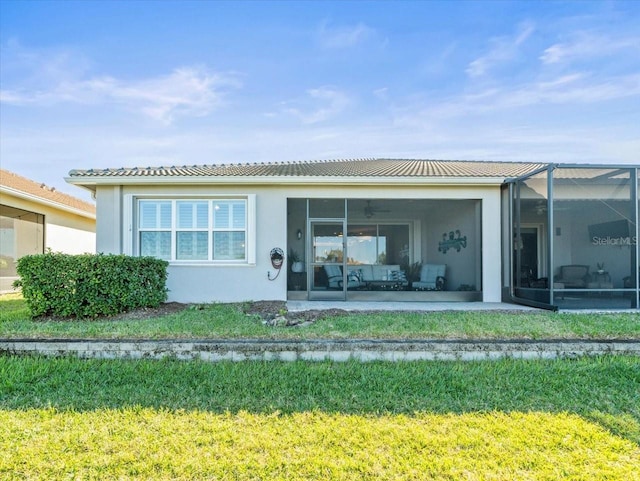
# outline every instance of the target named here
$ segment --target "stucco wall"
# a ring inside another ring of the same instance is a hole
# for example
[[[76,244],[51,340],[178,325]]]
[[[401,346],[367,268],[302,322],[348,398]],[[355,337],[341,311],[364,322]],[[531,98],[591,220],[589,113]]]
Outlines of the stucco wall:
[[[65,226],[57,224],[50,224],[46,223],[46,243],[48,248],[55,252],[62,252],[72,254],[95,253],[96,237],[95,232]]]
[[[101,187],[97,190],[98,212],[98,251],[108,253],[136,253],[127,251],[128,238],[135,229],[132,213],[137,197],[192,196],[241,196],[256,194],[255,263],[240,265],[216,265],[204,263],[186,263],[169,265],[168,273],[169,300],[179,302],[236,302],[248,300],[286,300],[286,270],[274,282],[267,278],[268,271],[274,277],[277,271],[272,267],[269,255],[270,250],[276,246],[286,250],[286,198],[280,189],[270,187],[198,186],[160,187],[152,186],[128,187]]]
[[[287,239],[287,198],[336,198],[443,199],[478,199],[478,203],[473,204],[473,211],[464,214],[470,229],[472,222],[482,221],[482,239],[476,239],[470,252],[475,251],[477,257],[469,260],[469,271],[473,271],[482,262],[482,276],[483,300],[487,302],[500,302],[500,191],[498,186],[436,186],[374,185],[370,186],[328,185],[217,185],[167,186],[149,186],[97,187],[98,222],[97,229],[97,248],[99,252],[121,253],[127,251],[127,241],[134,229],[132,217],[134,199],[138,196],[182,196],[243,195],[256,194],[255,263],[240,266],[200,265],[170,265],[169,270],[169,300],[183,302],[227,302],[249,300],[286,300],[287,291],[285,270],[274,282],[267,279],[267,272],[275,273],[269,258],[269,251],[274,247],[279,247],[286,251],[290,245],[296,245],[297,239]],[[447,225],[444,213],[443,226]],[[460,277],[462,283],[468,277]]]
[[[424,238],[426,242],[423,247],[423,262],[434,264],[446,264],[447,290],[457,290],[462,285],[474,286],[476,291],[482,288],[478,263],[480,254],[480,243],[481,230],[476,228],[480,218],[480,201],[457,201],[439,203],[439,208],[430,212],[424,223]],[[439,244],[443,239],[443,234],[449,236],[449,232],[454,232],[454,238],[458,229],[463,237],[467,237],[467,246],[458,251],[454,248],[448,249],[446,253],[438,250]]]
[[[2,193],[1,204],[44,215],[44,224],[45,228],[44,239],[44,248],[57,252],[76,254],[90,252],[95,252],[96,244],[96,223],[94,219],[58,209],[52,206],[16,197]]]

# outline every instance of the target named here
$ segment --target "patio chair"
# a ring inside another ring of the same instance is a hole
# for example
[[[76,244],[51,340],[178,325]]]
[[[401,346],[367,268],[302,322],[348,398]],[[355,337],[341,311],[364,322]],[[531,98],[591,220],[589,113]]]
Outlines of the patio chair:
[[[343,273],[341,267],[337,265],[323,265],[324,269],[327,276],[329,289],[343,289]],[[347,280],[347,289],[354,289],[359,287],[363,284],[357,276],[353,274],[349,274]]]
[[[444,290],[446,282],[445,274],[446,272],[446,265],[428,264],[424,264],[421,269],[420,276],[420,280],[412,283],[412,288],[415,290],[438,290],[436,291]]]
[[[589,271],[589,265],[564,265],[560,267],[559,274],[554,279],[554,283],[559,283],[563,284],[564,288],[586,288],[590,280]]]

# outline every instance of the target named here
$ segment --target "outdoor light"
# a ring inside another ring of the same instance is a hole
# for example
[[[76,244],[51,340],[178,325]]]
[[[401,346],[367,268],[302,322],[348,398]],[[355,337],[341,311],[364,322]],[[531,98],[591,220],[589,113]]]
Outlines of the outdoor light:
[[[298,229],[296,233],[297,239],[300,240],[302,239],[302,233],[301,229]]]

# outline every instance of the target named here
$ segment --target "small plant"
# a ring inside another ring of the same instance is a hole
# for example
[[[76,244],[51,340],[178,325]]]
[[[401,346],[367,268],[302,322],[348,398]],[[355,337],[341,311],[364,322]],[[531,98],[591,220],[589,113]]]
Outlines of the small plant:
[[[604,271],[604,267],[605,263],[604,262],[600,262],[598,263],[597,264],[597,270],[599,273],[603,273]]]
[[[298,253],[294,249],[290,249],[289,254],[289,259],[291,263],[299,262],[302,260],[301,259]]]
[[[298,252],[290,248],[289,255],[289,265],[292,272],[299,273],[304,271],[304,265]]]
[[[407,281],[412,282],[419,281],[422,267],[422,262],[416,262],[412,264],[404,264],[400,266],[401,270],[405,272]]]

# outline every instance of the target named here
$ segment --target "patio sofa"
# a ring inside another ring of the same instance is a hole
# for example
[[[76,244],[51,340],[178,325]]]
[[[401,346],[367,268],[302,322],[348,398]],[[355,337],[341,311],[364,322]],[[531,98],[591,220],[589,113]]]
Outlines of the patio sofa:
[[[363,265],[349,266],[348,271],[350,275],[354,275],[360,278],[361,281],[365,282],[389,280],[395,280],[399,277],[404,276],[404,271],[401,270],[399,265],[371,265],[361,264]]]
[[[348,266],[347,285],[347,289],[371,288],[380,285],[392,286],[396,289],[403,289],[409,287],[405,272],[401,270],[399,265],[372,265],[363,264],[355,266]],[[343,276],[341,267],[337,265],[325,265],[324,269],[327,276],[328,284],[328,289],[342,289],[343,285]]]

